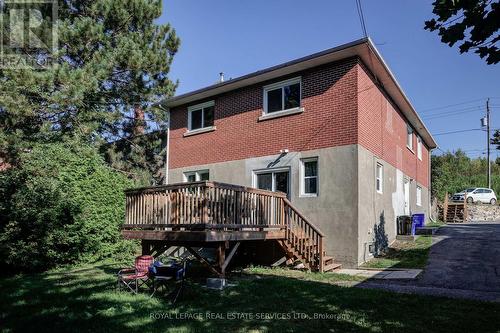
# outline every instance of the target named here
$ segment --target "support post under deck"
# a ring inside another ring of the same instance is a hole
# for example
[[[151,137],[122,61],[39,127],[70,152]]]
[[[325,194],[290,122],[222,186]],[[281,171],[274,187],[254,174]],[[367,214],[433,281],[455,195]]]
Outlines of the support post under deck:
[[[141,242],[142,255],[151,255],[152,251],[152,249],[151,242],[143,239]]]

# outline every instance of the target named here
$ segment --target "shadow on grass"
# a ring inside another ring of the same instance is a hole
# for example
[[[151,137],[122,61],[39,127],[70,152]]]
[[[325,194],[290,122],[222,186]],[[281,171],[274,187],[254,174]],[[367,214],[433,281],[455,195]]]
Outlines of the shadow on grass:
[[[340,287],[315,281],[306,281],[296,278],[270,275],[265,277],[254,275],[231,279],[237,285],[220,292],[208,290],[190,283],[182,300],[175,308],[160,298],[150,298],[146,295],[135,295],[114,291],[115,281],[113,273],[117,267],[107,265],[77,269],[68,273],[61,272],[27,276],[19,276],[1,280],[2,298],[0,305],[0,315],[3,331],[98,332],[108,331],[125,332],[147,332],[164,331],[187,332],[246,332],[252,330],[267,332],[291,332],[298,331],[323,332],[328,331],[351,332],[430,332],[465,332],[472,331],[493,332],[499,329],[497,319],[500,313],[500,305],[388,293],[382,291]]]
[[[427,262],[432,242],[432,237],[430,236],[422,235],[414,241],[396,241],[381,254],[364,264],[362,267],[386,269],[391,268],[424,269]]]

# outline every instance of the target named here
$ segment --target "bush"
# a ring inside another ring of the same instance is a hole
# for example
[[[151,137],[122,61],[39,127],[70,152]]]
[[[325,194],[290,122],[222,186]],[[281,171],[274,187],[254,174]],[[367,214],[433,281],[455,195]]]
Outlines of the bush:
[[[27,270],[41,270],[64,264],[94,261],[120,253],[130,253],[135,244],[121,239],[119,227],[124,219],[124,189],[132,186],[132,182],[123,175],[109,168],[95,149],[84,144],[52,143],[37,145],[30,150],[20,154],[17,163],[13,168],[0,173],[0,249],[1,261],[11,267]]]

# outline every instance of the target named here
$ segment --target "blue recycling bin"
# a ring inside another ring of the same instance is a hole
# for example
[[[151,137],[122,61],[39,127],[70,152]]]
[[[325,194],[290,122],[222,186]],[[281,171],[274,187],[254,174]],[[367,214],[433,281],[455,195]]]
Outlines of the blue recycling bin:
[[[414,235],[416,234],[416,229],[424,226],[425,216],[425,214],[421,213],[417,214],[413,214],[412,217],[412,229],[411,234]]]

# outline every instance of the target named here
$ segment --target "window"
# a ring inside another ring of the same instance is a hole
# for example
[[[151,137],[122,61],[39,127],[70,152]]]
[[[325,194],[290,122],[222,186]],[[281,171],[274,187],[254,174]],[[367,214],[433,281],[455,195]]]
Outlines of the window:
[[[421,136],[417,136],[417,156],[419,160],[422,160],[422,141],[420,137]]]
[[[198,171],[184,172],[184,181],[187,182],[205,181],[209,180],[209,171],[207,170],[202,170]]]
[[[290,195],[290,182],[289,175],[290,173],[288,168],[283,169],[254,171],[255,176],[254,181],[254,186],[260,189],[271,191],[279,191],[287,194],[288,198]]]
[[[407,147],[411,150],[413,150],[413,130],[410,125],[407,125]]]
[[[188,130],[191,131],[199,130],[207,128],[212,128],[214,124],[214,100],[209,102],[189,107],[188,110]]]
[[[422,206],[422,189],[421,187],[417,185],[416,190],[416,205],[418,206]]]
[[[301,169],[300,173],[301,177],[301,196],[317,196],[319,191],[318,190],[318,184],[319,186],[318,177],[318,158],[310,158],[301,160]]]
[[[268,114],[274,112],[294,110],[300,108],[301,100],[301,85],[300,78],[295,78],[293,79],[281,82],[264,87],[264,113]]]
[[[376,191],[379,193],[383,193],[383,165],[379,163],[377,163],[376,170]]]

